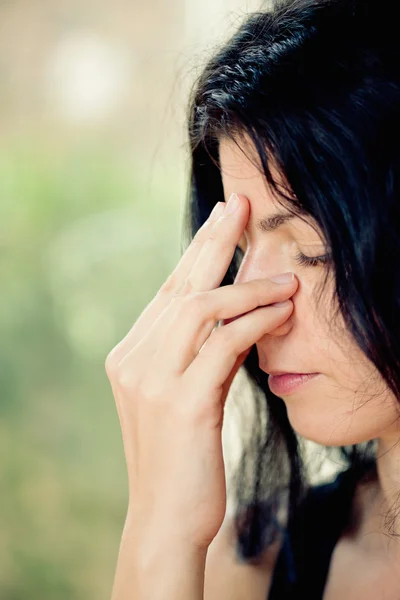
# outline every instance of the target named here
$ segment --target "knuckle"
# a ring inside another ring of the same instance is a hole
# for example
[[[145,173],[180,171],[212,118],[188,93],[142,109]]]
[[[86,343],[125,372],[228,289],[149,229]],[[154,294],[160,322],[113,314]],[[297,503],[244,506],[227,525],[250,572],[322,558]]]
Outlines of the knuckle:
[[[210,294],[207,292],[195,292],[185,295],[173,297],[173,302],[177,304],[180,314],[187,315],[197,319],[201,318],[205,318],[208,314],[213,312],[210,303]]]
[[[252,293],[257,293],[261,297],[267,293],[270,294],[273,289],[272,285],[267,284],[267,287],[265,281],[265,280],[257,278],[258,279],[253,279],[243,283],[248,287],[248,288],[252,290]]]
[[[209,234],[208,236],[208,240],[206,241],[211,242],[215,241],[220,237],[217,234],[217,233],[216,229],[212,229]]]
[[[254,280],[246,282],[245,285],[248,285],[248,292],[256,301],[258,306],[264,306],[267,298],[268,301],[272,301],[275,296],[276,298],[278,294],[286,291],[279,288],[277,290],[272,287],[273,283],[271,286],[265,286],[265,280],[259,279],[254,279]],[[280,300],[276,300],[277,302]]]
[[[209,295],[204,292],[196,292],[186,297],[183,303],[183,306],[186,310],[191,311],[195,314],[202,313],[206,311],[209,306]]]
[[[117,365],[117,360],[116,353],[117,355],[116,347],[114,347],[107,355],[105,361],[105,370],[108,377],[111,378],[115,377],[116,373]]]
[[[136,382],[133,374],[129,372],[125,369],[117,368],[117,375],[116,379],[119,387],[122,391],[132,393],[136,388]]]
[[[190,244],[190,246],[202,245],[203,244],[207,234],[207,228],[208,226],[206,221],[196,232]]]
[[[264,305],[266,300],[269,301],[272,297],[273,291],[269,289],[266,292],[265,285],[263,285],[261,281],[255,280],[249,291],[256,299],[258,307]]]
[[[189,276],[184,281],[180,289],[179,290],[176,295],[179,296],[187,296],[191,294],[194,290],[193,284]]]
[[[159,294],[164,294],[168,295],[173,294],[177,287],[177,282],[175,274],[173,272],[162,285],[159,290]]]
[[[231,235],[231,230],[227,231],[226,237],[221,236],[220,227],[221,223],[217,221],[212,229],[209,233],[206,243],[210,243],[217,242],[221,243],[225,249],[234,252],[237,247],[237,239],[228,238],[227,236]]]
[[[171,307],[175,310],[180,310],[181,307],[185,300],[185,297],[177,294],[174,294],[170,300],[170,307]]]
[[[215,330],[214,331],[211,336],[212,342],[218,349],[223,349],[225,353],[228,353],[234,351],[234,336],[232,332],[232,328],[222,327]]]
[[[133,368],[131,364],[127,365],[125,359],[116,366],[115,371],[115,379],[118,386],[123,392],[128,392],[130,393],[134,391],[136,392],[138,388],[138,380],[136,372]]]

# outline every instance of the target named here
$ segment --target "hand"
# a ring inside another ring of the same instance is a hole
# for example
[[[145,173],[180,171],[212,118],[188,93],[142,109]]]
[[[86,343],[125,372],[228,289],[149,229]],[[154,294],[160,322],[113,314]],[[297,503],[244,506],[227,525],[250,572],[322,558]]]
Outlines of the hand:
[[[289,298],[297,289],[297,278],[287,284],[277,284],[265,278],[219,288],[249,217],[249,202],[241,195],[237,210],[229,215],[227,209],[217,221],[214,214],[226,204],[218,203],[210,217],[197,233],[176,267],[125,337],[106,357],[106,371],[113,390],[121,426],[128,473],[130,527],[136,531],[140,538],[185,544],[198,549],[207,549],[222,524],[226,509],[226,492],[221,433],[225,400],[234,377],[252,346],[267,333],[282,325],[292,313],[293,303]],[[232,319],[242,315],[221,327],[215,327],[218,320]],[[281,306],[267,305],[286,300],[288,304]]]

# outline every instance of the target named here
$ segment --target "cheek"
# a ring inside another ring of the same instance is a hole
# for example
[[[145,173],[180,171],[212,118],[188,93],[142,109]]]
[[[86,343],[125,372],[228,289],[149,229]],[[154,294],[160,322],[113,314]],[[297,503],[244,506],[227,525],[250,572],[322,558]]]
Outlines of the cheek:
[[[324,400],[316,404],[309,397],[304,401],[301,408],[291,403],[287,403],[288,417],[293,429],[305,438],[325,446],[346,446],[360,443],[399,432],[399,414],[396,400],[392,397],[391,402],[386,396],[384,404],[380,400],[365,402],[361,405],[350,401],[343,405],[337,385],[332,386],[329,381],[324,384],[321,379],[318,385],[321,393],[325,394]]]
[[[344,321],[340,316],[334,320],[333,315],[326,307],[336,307],[323,302],[320,307],[312,306],[310,295],[306,303],[306,296],[299,305],[292,337],[287,336],[300,359],[300,350],[309,359],[306,364],[317,367],[322,376],[313,380],[302,389],[284,399],[292,427],[302,436],[323,445],[342,446],[364,442],[398,430],[399,424],[400,405],[375,367],[362,352],[346,328]]]
[[[288,416],[293,428],[304,437],[323,445],[332,446],[350,445],[370,440],[393,432],[399,428],[399,404],[375,368],[353,344],[347,355],[337,350],[329,357],[330,370],[328,374],[324,374],[309,385],[300,398],[300,392],[296,399],[294,395],[284,399],[287,406]]]

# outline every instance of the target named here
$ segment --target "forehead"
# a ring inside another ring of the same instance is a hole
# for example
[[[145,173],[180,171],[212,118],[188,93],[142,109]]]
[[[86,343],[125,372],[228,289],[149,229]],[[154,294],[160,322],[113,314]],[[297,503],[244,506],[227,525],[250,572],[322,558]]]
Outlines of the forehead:
[[[244,134],[238,139],[222,138],[219,145],[219,159],[225,199],[227,201],[232,192],[239,193],[247,197],[251,205],[250,223],[254,223],[257,219],[262,219],[276,213],[287,214],[290,210],[284,208],[281,202],[278,202],[275,193],[266,180],[257,150],[248,135]],[[300,217],[295,217],[292,221],[288,221],[288,226],[303,233],[313,230],[319,237],[320,232],[317,225],[310,215],[304,214]],[[278,169],[274,160],[270,158],[269,165],[272,176],[278,187],[288,195],[292,193],[284,177]]]
[[[247,134],[243,134],[241,138],[235,138],[235,140],[227,138],[222,138],[219,145],[219,157],[221,170],[221,174],[224,184],[231,184],[248,189],[257,188],[258,194],[264,187],[264,194],[271,202],[271,191],[265,179],[259,155],[252,141]],[[275,161],[271,159],[269,165],[272,176],[279,186],[285,185],[284,178],[277,168]],[[236,192],[241,191],[238,188]]]

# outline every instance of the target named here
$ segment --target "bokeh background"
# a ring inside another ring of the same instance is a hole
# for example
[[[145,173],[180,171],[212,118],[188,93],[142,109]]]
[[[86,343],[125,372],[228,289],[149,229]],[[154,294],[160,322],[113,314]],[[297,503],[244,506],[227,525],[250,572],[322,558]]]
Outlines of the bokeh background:
[[[121,434],[114,401],[104,367],[105,356],[125,334],[178,261],[181,247],[181,223],[187,183],[188,165],[185,113],[189,89],[210,53],[240,23],[246,13],[266,3],[242,0],[41,0],[0,0],[0,267],[1,271],[0,344],[0,600],[102,600],[110,597],[127,502],[127,479]]]

